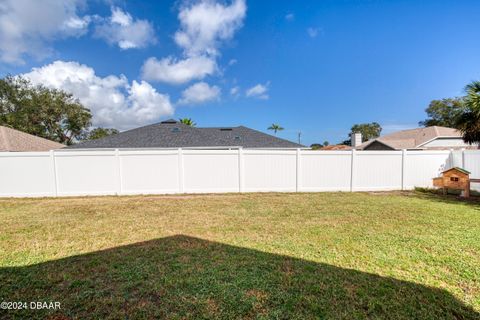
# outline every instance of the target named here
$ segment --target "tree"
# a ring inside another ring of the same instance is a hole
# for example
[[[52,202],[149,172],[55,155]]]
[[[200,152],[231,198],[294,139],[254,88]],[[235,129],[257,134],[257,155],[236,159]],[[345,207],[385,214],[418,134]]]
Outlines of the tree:
[[[457,119],[456,126],[462,133],[464,141],[471,144],[480,143],[480,81],[474,81],[468,85],[464,88],[467,94],[464,98],[464,108],[462,113]]]
[[[446,127],[457,128],[458,117],[459,118],[463,111],[465,102],[463,97],[461,98],[448,98],[439,100],[435,100],[431,101],[428,107],[425,111],[429,117],[425,120],[419,122],[419,125],[424,127],[431,126],[442,126]]]
[[[322,145],[322,143],[314,143],[310,145],[310,148],[314,150],[320,149],[329,145],[329,142],[328,141],[324,141]]]
[[[351,133],[361,133],[362,135],[362,142],[363,142],[379,137],[382,130],[382,127],[377,122],[374,122],[370,123],[356,124],[351,127]],[[350,138],[342,142],[341,144],[346,145],[351,145],[351,136]]]
[[[98,127],[88,132],[85,138],[85,140],[93,140],[103,138],[114,134],[118,134],[120,132],[116,129],[112,128],[106,128]]]
[[[351,132],[354,133],[361,133],[362,135],[362,142],[368,141],[368,140],[376,138],[380,136],[382,129],[380,125],[376,122],[371,122],[373,123],[356,124],[351,127]]]
[[[278,131],[280,131],[284,130],[284,128],[277,124],[272,124],[271,126],[266,129],[271,130],[273,130],[275,135],[276,135]]]
[[[26,79],[19,77],[8,76],[0,80],[0,125],[4,125],[34,135],[69,145],[80,139],[84,136],[89,126],[92,116],[89,109],[85,108],[81,103],[70,94],[61,90],[47,88],[43,86],[35,86]]]
[[[189,126],[194,127],[196,126],[196,123],[190,118],[181,118],[180,117],[179,122]]]

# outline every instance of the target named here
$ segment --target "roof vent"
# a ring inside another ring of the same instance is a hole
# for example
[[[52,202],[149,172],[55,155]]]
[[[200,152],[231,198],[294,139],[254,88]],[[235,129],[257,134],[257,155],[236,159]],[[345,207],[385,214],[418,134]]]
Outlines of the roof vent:
[[[177,123],[177,121],[173,119],[167,119],[169,120],[162,121],[161,124],[173,124]]]
[[[171,132],[180,132],[180,128],[176,127],[172,128]]]
[[[232,128],[220,128],[220,131],[232,131]]]

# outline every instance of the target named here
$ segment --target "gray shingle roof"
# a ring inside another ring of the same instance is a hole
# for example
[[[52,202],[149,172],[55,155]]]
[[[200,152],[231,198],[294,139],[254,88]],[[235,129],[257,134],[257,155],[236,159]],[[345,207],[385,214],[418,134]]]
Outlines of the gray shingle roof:
[[[243,126],[233,127],[200,128],[187,126],[174,120],[168,120],[162,122],[134,129],[100,139],[84,142],[68,147],[69,149],[74,148],[164,148],[211,147],[233,147],[240,146],[246,148],[300,148],[305,146],[275,137]]]

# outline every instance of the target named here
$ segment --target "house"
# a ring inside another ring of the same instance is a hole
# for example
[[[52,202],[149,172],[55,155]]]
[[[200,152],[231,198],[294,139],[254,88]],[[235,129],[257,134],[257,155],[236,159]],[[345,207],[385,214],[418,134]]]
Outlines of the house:
[[[0,126],[0,152],[44,151],[48,151],[50,150],[64,148],[65,145],[46,139],[42,138],[17,130],[4,126]]]
[[[389,134],[361,143],[361,134],[357,133],[352,133],[352,147],[358,150],[400,150],[404,149],[415,150],[433,150],[464,149],[478,149],[478,145],[471,145],[464,142],[460,131],[452,128],[436,126],[412,129],[399,131]]]
[[[321,148],[318,150],[329,151],[348,151],[352,150],[352,148],[351,146],[343,145],[329,145]]]
[[[130,130],[103,138],[84,142],[68,147],[70,149],[112,148],[229,148],[233,147],[256,148],[277,148],[282,149],[303,148],[303,145],[286,140],[267,134],[243,126],[231,127],[209,127],[205,128],[193,127],[183,124],[175,120],[171,119],[162,122]]]

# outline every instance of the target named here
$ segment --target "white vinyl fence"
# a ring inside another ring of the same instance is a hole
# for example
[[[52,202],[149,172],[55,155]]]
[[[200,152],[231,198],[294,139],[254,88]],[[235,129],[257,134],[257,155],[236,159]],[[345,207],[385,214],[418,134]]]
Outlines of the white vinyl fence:
[[[432,186],[432,178],[438,176],[444,169],[454,166],[463,167],[472,172],[472,177],[480,179],[480,151],[336,151],[240,149],[230,150],[166,149],[160,150],[118,150],[108,151],[100,150],[33,152],[0,152],[0,197],[23,197],[128,194],[148,194],[273,191],[288,192],[398,190]]]

